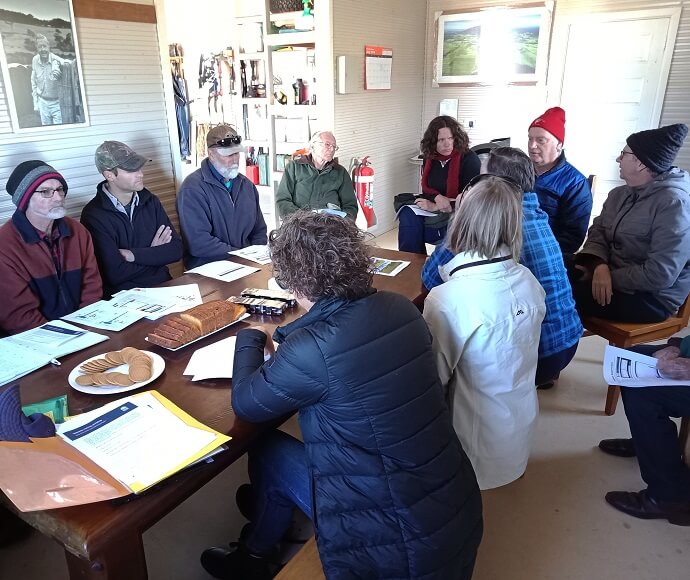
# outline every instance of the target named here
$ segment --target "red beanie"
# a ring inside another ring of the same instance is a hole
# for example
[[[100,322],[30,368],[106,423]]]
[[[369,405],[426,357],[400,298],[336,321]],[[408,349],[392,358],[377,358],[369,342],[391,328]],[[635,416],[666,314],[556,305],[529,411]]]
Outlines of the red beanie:
[[[564,143],[565,129],[565,111],[559,107],[554,107],[548,109],[540,116],[533,121],[529,128],[536,127],[542,128],[553,135],[562,143]]]

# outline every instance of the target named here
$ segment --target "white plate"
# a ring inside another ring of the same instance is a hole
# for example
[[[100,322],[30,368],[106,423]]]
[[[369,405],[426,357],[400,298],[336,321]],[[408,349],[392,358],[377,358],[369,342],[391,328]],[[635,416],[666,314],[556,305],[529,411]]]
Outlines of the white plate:
[[[206,338],[218,332],[227,328],[232,325],[245,319],[249,317],[250,313],[247,312],[234,321],[210,333],[204,335],[200,337],[189,342],[185,343],[178,347],[174,348],[170,348],[155,344],[157,346],[166,350],[174,352],[178,350],[182,349],[198,341]],[[144,338],[148,343],[148,336]]]
[[[68,376],[68,381],[71,387],[78,391],[89,394],[108,395],[122,393],[134,390],[142,387],[150,383],[159,377],[165,368],[165,360],[159,355],[149,351],[140,351],[150,356],[153,362],[152,373],[151,378],[145,381],[138,382],[131,386],[82,386],[76,383],[76,378],[85,373],[80,371],[79,367],[86,363],[99,358],[104,358],[105,354],[97,355],[85,360],[74,368]],[[129,365],[123,364],[103,372],[121,372],[127,374],[129,369]]]

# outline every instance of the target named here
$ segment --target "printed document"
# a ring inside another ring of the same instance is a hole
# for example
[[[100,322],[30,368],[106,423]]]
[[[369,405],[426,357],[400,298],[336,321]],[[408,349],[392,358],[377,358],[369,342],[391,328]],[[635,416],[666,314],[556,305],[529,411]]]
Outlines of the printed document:
[[[680,386],[690,386],[690,381],[673,380],[662,377],[657,369],[657,358],[641,354],[628,350],[608,345],[605,351],[603,374],[607,384],[629,387]]]
[[[231,439],[201,424],[155,391],[149,391],[110,403],[94,411],[77,416],[58,426],[58,435],[64,440],[108,472],[112,476],[136,493],[140,492],[198,460]]]
[[[374,273],[387,276],[395,276],[410,264],[410,261],[392,260],[388,260],[383,258],[373,257],[371,259],[373,265]]]
[[[10,382],[48,364],[59,357],[78,351],[107,340],[107,336],[88,331],[74,326],[60,320],[54,320],[46,323],[38,327],[0,340],[0,385]]]
[[[231,261],[223,260],[211,262],[187,271],[184,273],[194,273],[226,282],[231,282],[258,271],[258,268],[242,265]]]
[[[145,312],[117,307],[113,305],[112,301],[106,301],[102,300],[80,309],[63,317],[63,319],[93,327],[117,332],[120,331],[146,316]]]
[[[269,253],[267,245],[253,245],[238,250],[230,251],[229,255],[236,255],[245,259],[264,265],[271,263],[271,259]]]

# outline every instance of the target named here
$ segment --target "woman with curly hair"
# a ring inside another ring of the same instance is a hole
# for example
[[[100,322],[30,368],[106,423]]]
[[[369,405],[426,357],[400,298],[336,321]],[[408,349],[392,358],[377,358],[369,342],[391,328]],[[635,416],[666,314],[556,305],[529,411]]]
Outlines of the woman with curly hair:
[[[272,233],[269,241],[276,281],[296,294],[306,314],[274,332],[280,348],[274,352],[272,340],[260,329],[246,329],[238,333],[234,364],[232,406],[239,419],[255,422],[278,420],[297,409],[304,443],[277,430],[267,435],[249,454],[250,493],[243,495],[255,498],[250,510],[250,522],[233,551],[213,547],[202,554],[202,566],[216,578],[270,578],[271,568],[267,558],[289,527],[295,505],[313,520],[323,569],[327,578],[470,579],[482,531],[481,500],[473,470],[454,432],[437,373],[429,332],[418,310],[403,295],[373,290],[369,253],[362,233],[350,219],[301,211],[287,217],[278,231]],[[266,351],[272,356],[264,362]]]
[[[481,163],[477,155],[469,149],[469,138],[461,126],[454,118],[445,115],[434,118],[429,124],[420,143],[421,153],[424,159],[421,182],[423,195],[417,198],[416,206],[424,210],[435,213],[435,216],[419,216],[409,207],[403,207],[399,215],[399,250],[404,251],[426,254],[425,243],[436,244],[445,237],[449,216],[453,211],[456,197],[464,189],[471,179],[480,173]]]

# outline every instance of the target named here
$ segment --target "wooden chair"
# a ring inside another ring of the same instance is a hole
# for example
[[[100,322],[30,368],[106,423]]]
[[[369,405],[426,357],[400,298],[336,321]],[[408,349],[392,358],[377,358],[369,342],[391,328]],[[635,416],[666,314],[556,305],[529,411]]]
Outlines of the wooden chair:
[[[285,566],[273,580],[325,580],[325,578],[316,544],[315,537],[312,537],[300,550]]]
[[[690,417],[683,417],[681,423],[679,433],[679,442],[685,463],[690,467]]]
[[[686,327],[690,318],[690,302],[687,298],[676,314],[661,322],[645,324],[635,323],[617,322],[594,317],[586,317],[581,320],[586,331],[585,336],[598,335],[608,340],[610,345],[623,348],[670,337]],[[618,386],[610,385],[608,390],[605,408],[605,415],[614,415],[620,391]]]

